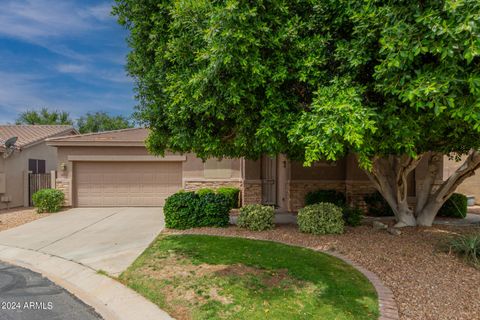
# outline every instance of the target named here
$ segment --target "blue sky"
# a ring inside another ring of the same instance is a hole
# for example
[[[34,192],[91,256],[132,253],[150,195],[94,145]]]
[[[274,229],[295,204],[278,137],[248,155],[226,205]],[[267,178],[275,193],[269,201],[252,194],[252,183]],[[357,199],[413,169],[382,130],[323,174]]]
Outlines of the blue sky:
[[[13,123],[20,112],[43,107],[68,111],[74,119],[87,112],[104,111],[115,115],[119,114],[130,115],[133,111],[134,102],[133,80],[125,74],[125,57],[128,51],[125,39],[128,34],[110,14],[113,1],[65,0],[2,0],[0,12],[0,123]]]

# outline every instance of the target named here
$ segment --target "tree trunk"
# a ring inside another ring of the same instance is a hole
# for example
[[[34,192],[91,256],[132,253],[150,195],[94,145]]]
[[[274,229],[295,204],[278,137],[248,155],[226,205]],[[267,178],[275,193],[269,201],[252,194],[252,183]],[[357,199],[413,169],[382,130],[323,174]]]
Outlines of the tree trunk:
[[[467,158],[461,166],[446,180],[437,187],[435,185],[438,174],[442,169],[442,154],[431,152],[426,153],[414,158],[405,155],[401,156],[392,156],[373,159],[373,167],[371,171],[366,171],[370,179],[373,183],[375,187],[382,195],[389,204],[395,215],[397,222],[396,227],[415,226],[431,226],[439,210],[445,202],[453,193],[458,186],[467,178],[475,174],[475,170],[480,167],[480,152],[471,150],[468,155]],[[414,170],[422,159],[428,160],[428,171],[426,176],[417,192],[415,208],[415,214],[410,207],[407,201],[408,189],[407,178],[410,172]]]

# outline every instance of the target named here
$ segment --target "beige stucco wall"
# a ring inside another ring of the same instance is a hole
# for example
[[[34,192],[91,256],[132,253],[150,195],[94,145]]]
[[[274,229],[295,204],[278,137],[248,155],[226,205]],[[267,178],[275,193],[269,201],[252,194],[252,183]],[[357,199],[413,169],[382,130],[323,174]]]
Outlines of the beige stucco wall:
[[[476,204],[480,204],[480,172],[478,169],[475,175],[468,178],[457,188],[456,192],[462,193],[468,196],[474,196]],[[446,179],[451,176],[452,173],[462,164],[466,157],[462,157],[461,161],[458,162],[447,157],[444,157],[443,178]]]
[[[25,149],[21,151],[17,151],[8,158],[3,161],[3,170],[1,165],[0,168],[0,172],[4,172],[6,175],[6,193],[4,194],[11,197],[10,207],[18,207],[24,205],[24,196],[26,196],[27,188],[24,181],[24,175],[28,170],[28,159],[40,159],[46,161],[46,171],[47,173],[56,168],[57,154],[56,148],[48,146],[43,142]],[[6,208],[8,204],[0,203],[0,208]]]
[[[334,163],[322,162],[318,162],[313,164],[309,167],[304,167],[301,162],[293,161],[291,162],[290,169],[291,173],[290,178],[292,181],[305,180],[345,180],[345,160],[340,160]]]

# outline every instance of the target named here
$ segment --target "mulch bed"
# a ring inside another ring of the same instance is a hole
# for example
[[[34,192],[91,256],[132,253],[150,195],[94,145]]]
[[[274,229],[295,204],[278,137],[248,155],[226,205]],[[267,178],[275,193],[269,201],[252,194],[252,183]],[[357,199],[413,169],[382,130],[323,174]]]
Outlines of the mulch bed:
[[[34,208],[25,208],[16,208],[7,210],[5,209],[0,210],[0,231],[1,231],[16,227],[23,224],[45,217],[49,215],[48,213],[38,214]]]
[[[456,256],[439,251],[438,245],[453,235],[480,231],[480,227],[436,226],[429,228],[402,228],[402,235],[392,235],[383,230],[374,230],[369,224],[347,229],[344,235],[317,236],[300,233],[294,225],[279,225],[274,230],[259,232],[251,232],[232,226],[225,228],[200,228],[181,231],[166,230],[167,233],[202,234],[234,236],[276,241],[328,251],[333,250],[341,254],[378,275],[382,282],[393,291],[401,319],[430,319],[434,320],[469,319],[480,319],[480,270],[468,265]]]

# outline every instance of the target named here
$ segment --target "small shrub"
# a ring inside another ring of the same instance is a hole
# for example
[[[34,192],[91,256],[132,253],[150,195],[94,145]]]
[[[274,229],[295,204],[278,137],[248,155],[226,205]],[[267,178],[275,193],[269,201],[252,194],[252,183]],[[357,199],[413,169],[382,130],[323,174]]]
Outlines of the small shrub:
[[[438,216],[457,218],[461,218],[462,219],[466,217],[467,213],[467,204],[468,200],[466,196],[458,193],[453,193],[450,197],[443,205],[439,211]]]
[[[315,190],[317,191],[312,191],[306,194],[305,199],[305,204],[306,206],[315,204],[320,203],[326,203],[324,202],[332,203],[340,207],[344,206],[346,202],[346,198],[344,193],[334,190]]]
[[[465,259],[469,263],[480,269],[480,234],[470,234],[468,235],[463,235],[452,238],[448,241],[444,247],[447,252],[453,253]]]
[[[42,213],[46,212],[50,213],[57,212],[60,210],[65,198],[64,194],[62,191],[55,189],[43,189],[36,192],[32,195],[32,200],[34,205],[37,209],[37,213]]]
[[[196,221],[196,226],[224,227],[229,224],[229,214],[231,207],[230,198],[225,195],[221,194],[209,193],[205,193],[198,196],[198,204],[197,208],[198,212],[198,221]]]
[[[363,214],[362,210],[357,207],[344,207],[342,211],[345,224],[352,227],[359,226],[361,223],[363,218]]]
[[[197,226],[199,218],[197,215],[198,210],[197,209],[199,196],[193,192],[177,192],[166,199],[165,204],[163,209],[165,218],[165,224],[167,228],[180,229],[186,229],[191,228]]]
[[[241,208],[240,209],[240,213],[238,217],[237,224],[240,228],[245,228],[252,231],[259,231],[271,229],[274,227],[274,208],[270,206],[265,206],[258,204],[253,204],[251,205],[247,205]]]
[[[239,206],[239,200],[240,190],[239,188],[231,187],[222,187],[217,190],[217,194],[222,194],[228,197],[229,199],[231,208],[238,208]]]
[[[394,212],[393,211],[388,203],[378,191],[375,191],[377,192],[364,196],[364,200],[367,206],[367,211],[369,216],[378,216],[376,217],[385,216],[394,216]]]
[[[207,188],[201,188],[203,189],[199,189],[195,192],[200,196],[207,194],[213,194],[215,193],[213,189]]]
[[[344,230],[344,222],[341,208],[331,203],[321,203],[307,206],[299,210],[297,220],[298,225],[301,232],[316,234],[318,235],[323,234],[341,234]]]

